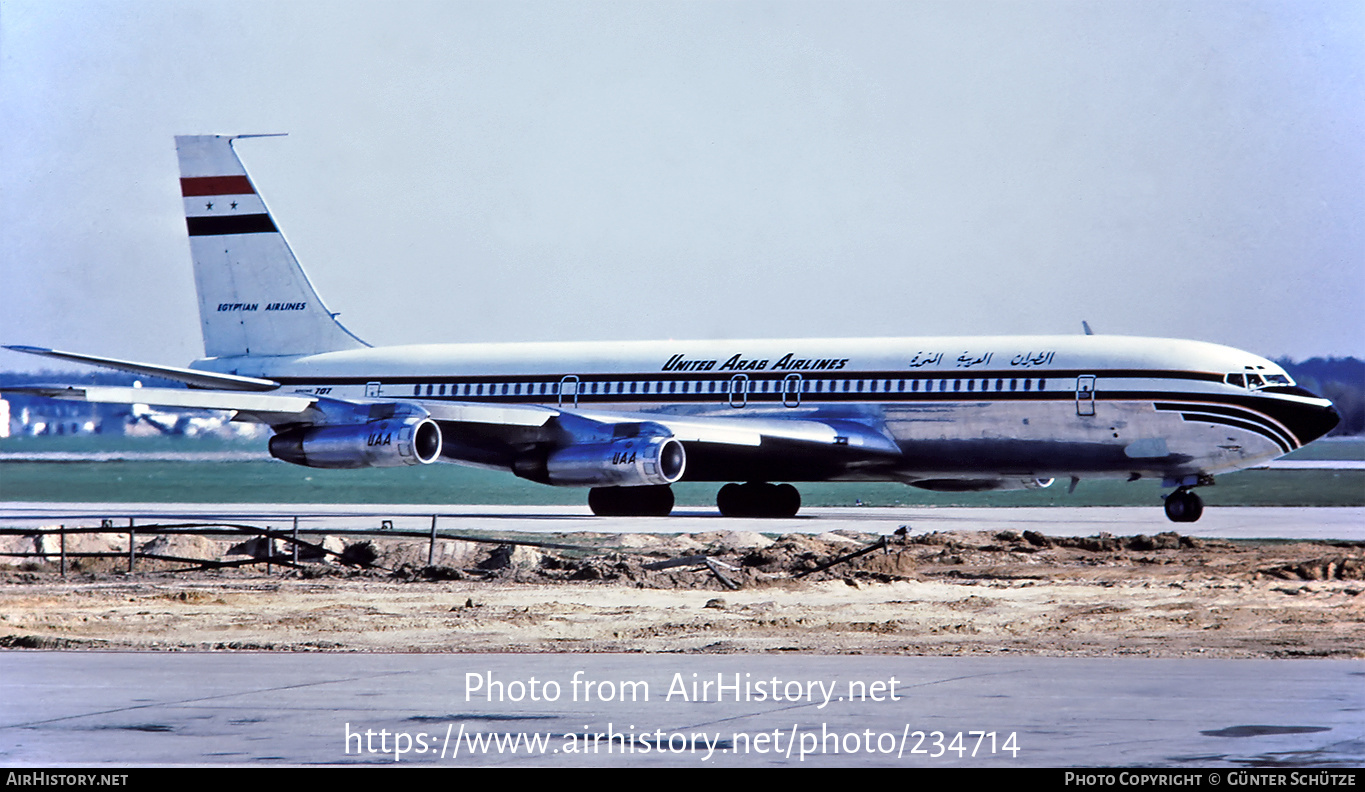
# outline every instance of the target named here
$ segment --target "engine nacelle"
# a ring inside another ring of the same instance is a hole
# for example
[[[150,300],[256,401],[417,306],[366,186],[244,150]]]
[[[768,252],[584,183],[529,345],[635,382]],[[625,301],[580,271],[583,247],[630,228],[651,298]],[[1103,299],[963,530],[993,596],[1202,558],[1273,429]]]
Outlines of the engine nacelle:
[[[685,468],[685,452],[682,443],[669,436],[643,435],[617,439],[609,442],[574,444],[550,453],[541,465],[519,465],[516,470],[519,475],[557,486],[625,487],[667,485],[680,480]]]
[[[433,463],[440,457],[442,438],[438,425],[428,418],[410,417],[406,419],[377,420],[364,423],[296,428],[273,436],[269,442],[269,452],[274,457],[294,464],[317,468],[346,469],[373,467],[391,467]]]

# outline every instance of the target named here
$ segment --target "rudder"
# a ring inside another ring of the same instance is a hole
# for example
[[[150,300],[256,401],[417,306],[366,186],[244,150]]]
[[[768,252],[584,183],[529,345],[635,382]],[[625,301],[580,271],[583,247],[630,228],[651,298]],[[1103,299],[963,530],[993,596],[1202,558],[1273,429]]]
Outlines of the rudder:
[[[299,355],[360,348],[369,346],[345,329],[325,307],[260,198],[231,145],[239,136],[176,136],[182,191],[198,296],[205,352],[208,357]]]

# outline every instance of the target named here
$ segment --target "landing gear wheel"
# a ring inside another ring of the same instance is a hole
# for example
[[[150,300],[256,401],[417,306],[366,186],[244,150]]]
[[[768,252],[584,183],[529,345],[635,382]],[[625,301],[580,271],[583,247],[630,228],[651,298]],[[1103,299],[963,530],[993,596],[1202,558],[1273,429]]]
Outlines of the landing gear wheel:
[[[1203,509],[1202,499],[1192,491],[1182,488],[1176,490],[1166,497],[1165,504],[1165,514],[1171,522],[1195,522],[1201,517]]]
[[[728,483],[721,488],[717,496],[717,505],[722,515],[728,517],[768,518],[791,517],[796,515],[801,505],[799,491],[790,484],[775,485],[764,482],[750,482],[744,484]]]
[[[594,514],[600,516],[668,516],[674,505],[675,500],[670,486],[666,485],[657,486],[592,488],[589,493],[588,503]]]
[[[735,517],[746,516],[744,512],[745,502],[741,485],[734,483],[727,483],[717,493],[717,505],[723,517]]]
[[[801,500],[799,492],[793,485],[784,483],[776,486],[772,503],[774,512],[771,516],[778,517],[794,517],[799,511],[801,504]]]

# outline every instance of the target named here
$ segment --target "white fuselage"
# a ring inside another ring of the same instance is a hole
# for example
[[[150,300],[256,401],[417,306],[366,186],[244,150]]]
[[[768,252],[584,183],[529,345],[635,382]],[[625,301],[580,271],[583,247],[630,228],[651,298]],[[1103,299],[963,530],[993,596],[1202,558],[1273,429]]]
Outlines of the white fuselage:
[[[1259,356],[1215,344],[1177,340],[1078,335],[1064,336],[434,345],[370,348],[303,356],[222,358],[199,361],[196,368],[273,379],[298,392],[339,398],[547,405],[615,419],[659,415],[725,418],[737,426],[806,419],[847,422],[886,438],[886,452],[898,452],[898,460],[784,479],[886,479],[915,481],[993,476],[1022,481],[1058,477],[1179,477],[1241,469],[1278,457],[1306,442],[1294,416],[1331,405],[1295,388],[1279,366]],[[711,480],[702,468],[687,477]]]

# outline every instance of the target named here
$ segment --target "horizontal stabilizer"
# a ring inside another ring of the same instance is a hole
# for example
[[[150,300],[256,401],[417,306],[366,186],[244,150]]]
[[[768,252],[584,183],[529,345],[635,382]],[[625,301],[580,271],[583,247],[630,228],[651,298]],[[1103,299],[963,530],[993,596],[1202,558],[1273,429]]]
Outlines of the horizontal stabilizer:
[[[62,387],[58,386],[36,387],[5,388],[6,393],[21,393],[64,400],[119,404],[143,404],[160,407],[277,413],[303,413],[317,400],[308,396],[265,394],[225,391],[161,388],[140,388],[117,386]]]
[[[238,391],[267,391],[279,388],[279,383],[269,380],[176,367],[156,365],[54,350],[46,348],[21,345],[8,345],[3,348],[14,351],[109,368],[149,376],[153,376],[180,382],[195,388],[213,388]]]

